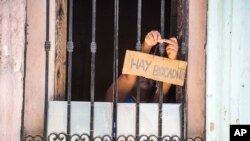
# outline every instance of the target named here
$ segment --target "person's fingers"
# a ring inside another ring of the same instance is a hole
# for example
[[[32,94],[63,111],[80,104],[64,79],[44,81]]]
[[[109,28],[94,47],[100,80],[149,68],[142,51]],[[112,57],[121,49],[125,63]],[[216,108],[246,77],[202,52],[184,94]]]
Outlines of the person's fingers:
[[[166,43],[165,39],[158,39],[158,41],[156,42],[161,43]]]
[[[154,38],[153,34],[149,34],[148,37],[148,39],[150,43],[154,43]]]
[[[148,40],[154,45],[158,42],[159,39],[161,39],[161,37],[158,31],[152,31],[148,33],[148,38],[149,36]]]
[[[176,42],[178,42],[176,38],[175,37],[172,37],[168,39]]]
[[[168,41],[167,39],[165,40],[164,41],[169,44],[166,46],[166,52],[168,56],[168,58],[172,59],[176,59],[178,50],[179,48],[177,40],[174,38],[170,38]]]
[[[178,50],[179,49],[175,46],[168,46],[167,45],[166,50],[170,50],[171,49],[177,52]]]
[[[149,34],[154,44],[156,44],[159,38],[160,39],[161,38],[159,33],[157,32],[159,31],[154,31],[154,30],[150,32],[149,33]]]
[[[166,41],[162,41],[161,35],[157,30],[153,30],[149,32],[146,36],[144,40],[146,45],[150,46],[154,46],[155,45],[159,42],[164,42]]]
[[[161,38],[161,36],[159,32],[157,31],[152,31],[152,33],[154,36],[156,40],[162,39]]]
[[[161,42],[159,43],[167,43],[168,44],[166,50],[169,46],[170,47],[174,48],[174,50],[177,50],[177,52],[179,47],[177,42],[171,40],[163,39],[159,41]]]
[[[157,43],[159,39],[160,41],[161,37],[160,34],[156,33],[154,33],[155,40]]]
[[[164,39],[164,42],[175,46],[179,44],[177,42],[172,40]]]
[[[159,33],[156,31],[152,31],[151,33],[153,37],[155,43],[156,42],[157,42],[160,37]]]
[[[155,45],[157,42],[157,33],[156,35],[153,31],[153,33],[151,33],[152,37],[152,40]]]
[[[172,48],[168,48],[167,50],[166,48],[166,52],[169,59],[176,59],[177,55],[177,51],[176,50]]]

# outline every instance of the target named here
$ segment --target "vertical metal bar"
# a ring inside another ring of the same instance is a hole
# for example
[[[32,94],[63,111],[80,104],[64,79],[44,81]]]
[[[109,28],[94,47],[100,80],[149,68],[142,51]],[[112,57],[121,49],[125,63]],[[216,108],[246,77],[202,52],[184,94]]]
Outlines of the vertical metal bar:
[[[138,0],[138,4],[137,15],[137,37],[136,50],[139,51],[141,50],[141,12],[142,4],[141,0]]]
[[[23,80],[24,78],[23,85],[23,93],[22,108],[21,124],[21,132],[20,137],[21,141],[23,140],[24,136],[24,116],[25,112],[24,114],[25,110],[25,99],[26,95],[24,94],[26,94],[25,90],[26,84],[25,79],[26,81],[26,72],[27,56],[27,44],[28,46],[27,36],[28,32],[26,31],[28,31],[27,16],[27,12],[25,14],[25,42],[24,57],[24,71]],[[25,7],[25,11],[27,11],[27,1],[26,0]]]
[[[113,72],[114,70],[113,77],[113,81],[114,85],[113,90],[113,126],[112,124],[113,129],[112,134],[113,132],[113,140],[116,140],[117,138],[117,111],[118,93],[118,32],[119,26],[118,28],[119,14],[119,0],[115,0],[114,9],[114,55]]]
[[[161,0],[161,9],[160,22],[161,36],[164,37],[165,31],[165,0]]]
[[[44,124],[43,137],[43,141],[46,141],[47,139],[47,123],[48,107],[48,77],[49,73],[48,75],[49,65],[49,53],[51,45],[50,46],[49,35],[49,21],[50,5],[50,1],[48,0],[46,0],[46,33],[45,50],[46,54],[45,59],[46,59],[45,62],[45,91],[44,108]]]
[[[186,11],[187,1],[185,0],[181,0],[181,3],[180,4],[182,8],[181,11],[181,17],[182,15],[181,20],[182,20],[181,23],[181,30],[182,34],[181,38],[182,36],[181,40],[182,38],[181,42],[182,41],[180,50],[181,56],[182,58],[180,59],[186,59],[187,55],[186,57],[187,50],[186,41],[186,35],[187,37],[186,33],[187,17],[187,9]]]
[[[72,70],[72,54],[74,46],[73,45],[72,36],[72,32],[73,26],[72,28],[73,22],[73,0],[69,0],[69,17],[68,38],[67,48],[68,54],[68,79],[67,86],[68,84],[67,93],[67,141],[71,140],[70,139],[71,131],[71,116],[70,118],[71,112],[71,86]]]
[[[140,123],[139,121],[140,117],[140,82],[139,84],[140,80],[140,77],[137,77],[136,82],[137,86],[137,90],[136,107],[136,141],[139,141]],[[137,22],[137,38],[136,49],[137,51],[141,51],[141,12],[142,4],[141,0],[138,0]]]
[[[158,82],[159,88],[159,104],[158,108],[159,106],[158,121],[158,140],[161,141],[162,141],[162,112],[163,96],[163,84],[162,82]],[[164,31],[165,27],[164,29],[165,23],[165,0],[161,0],[161,13],[160,20],[161,18],[160,22],[161,34],[162,38],[164,38],[164,33],[165,33]],[[161,43],[159,48],[160,56],[163,56],[165,51],[165,46]]]
[[[185,0],[181,0],[182,10],[182,29],[181,29],[183,34],[182,38],[181,49],[181,55],[185,61],[186,60],[187,60],[188,55],[187,54],[187,47],[186,43],[187,43],[186,39],[187,34],[186,30],[187,26],[187,1]],[[184,83],[184,87],[182,87],[182,96],[181,100],[182,104],[182,126],[183,124],[181,135],[182,138],[186,138],[187,132],[188,132],[187,129],[187,119],[186,112],[187,114],[186,99],[187,101],[186,92],[186,80]]]
[[[91,54],[91,107],[90,112],[91,110],[90,117],[90,140],[92,140],[94,139],[93,135],[94,137],[94,97],[95,81],[95,55],[97,47],[95,40],[96,32],[96,0],[92,0],[92,41],[90,46]]]

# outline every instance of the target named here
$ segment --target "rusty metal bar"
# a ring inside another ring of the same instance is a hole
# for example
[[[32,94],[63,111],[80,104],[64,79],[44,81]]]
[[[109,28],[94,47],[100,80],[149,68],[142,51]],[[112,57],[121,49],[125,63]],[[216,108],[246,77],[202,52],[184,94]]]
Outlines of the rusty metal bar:
[[[136,141],[139,141],[140,134],[139,136],[140,130],[140,121],[139,123],[140,115],[140,77],[137,77],[136,81],[137,89],[136,107],[136,134],[135,132],[136,137]],[[138,0],[137,11],[137,38],[136,49],[137,51],[141,51],[141,17],[142,1],[140,0]]]
[[[118,27],[119,19],[119,0],[115,0],[114,9],[114,51],[113,74],[113,81],[114,85],[113,90],[113,120],[112,125],[113,129],[112,134],[113,140],[116,140],[117,138],[117,111],[118,93],[118,39],[119,31],[118,33],[119,25]]]
[[[158,140],[161,141],[162,141],[162,112],[163,96],[163,82],[158,82],[159,90],[159,104],[158,108],[159,106],[158,121]],[[165,28],[164,29],[165,23],[165,0],[161,0],[161,7],[160,24],[160,30],[161,28],[160,32],[163,39],[164,38]],[[165,51],[165,47],[163,43],[161,43],[159,48],[160,56],[163,56]]]
[[[91,91],[91,101],[90,118],[90,140],[92,140],[94,139],[93,135],[94,137],[94,96],[95,92],[94,94],[95,84],[95,55],[97,47],[95,39],[96,35],[96,0],[92,0],[92,39],[90,47],[91,53],[91,89],[90,87]]]
[[[142,5],[142,1],[140,0],[138,0],[137,13],[137,37],[136,50],[139,51],[141,50],[141,19],[142,13],[141,15]]]
[[[160,32],[162,37],[164,37],[165,31],[165,0],[161,0],[161,8],[160,23]]]
[[[49,39],[49,21],[50,5],[50,1],[48,0],[46,0],[46,33],[45,50],[46,54],[45,55],[45,91],[44,108],[44,122],[43,137],[43,141],[46,141],[47,139],[47,128],[48,116],[47,118],[48,114],[48,83],[49,71],[48,73],[49,69],[49,53],[51,45]]]
[[[181,9],[182,15],[182,25],[181,29],[183,34],[182,39],[181,47],[180,52],[183,60],[187,60],[188,55],[187,54],[187,41],[186,41],[188,37],[187,32],[187,1],[185,0],[181,0],[182,10]],[[182,124],[181,137],[186,139],[188,131],[187,130],[187,110],[186,99],[187,101],[186,92],[186,81],[184,81],[184,86],[180,89],[182,89],[182,94],[181,98],[182,106],[182,116],[181,120]]]
[[[68,83],[67,94],[67,141],[69,141],[70,140],[71,122],[70,123],[71,117],[70,118],[71,113],[71,87],[72,71],[72,54],[74,46],[73,43],[72,38],[72,34],[73,26],[72,28],[73,22],[73,0],[69,0],[69,18],[68,35],[68,41],[67,45],[68,57],[68,80],[67,85]]]
[[[24,73],[23,78],[25,81],[26,77],[26,72],[27,66],[26,68],[27,60],[27,53],[28,37],[27,39],[28,35],[28,29],[27,16],[27,12],[25,14],[25,41],[24,56]],[[25,108],[25,104],[26,90],[25,92],[26,83],[27,82],[23,81],[23,93],[22,108],[21,124],[21,132],[20,137],[21,141],[23,140],[24,136],[24,113],[26,106]],[[25,7],[25,11],[27,11],[27,1],[26,0]]]

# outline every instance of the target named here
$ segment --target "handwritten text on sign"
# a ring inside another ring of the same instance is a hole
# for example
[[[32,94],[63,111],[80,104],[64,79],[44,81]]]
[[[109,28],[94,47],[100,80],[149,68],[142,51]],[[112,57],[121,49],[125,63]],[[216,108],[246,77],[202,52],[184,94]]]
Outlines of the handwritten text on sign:
[[[147,78],[155,80],[169,83],[183,86],[185,77],[187,62],[183,61],[173,60],[166,58],[139,52],[126,50],[126,54],[123,69],[123,74],[128,74],[146,77]]]

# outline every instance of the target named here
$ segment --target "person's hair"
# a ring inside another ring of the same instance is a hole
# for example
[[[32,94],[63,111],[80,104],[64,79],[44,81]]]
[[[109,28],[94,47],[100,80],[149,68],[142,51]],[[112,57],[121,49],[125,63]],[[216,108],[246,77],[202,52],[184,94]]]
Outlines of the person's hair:
[[[153,79],[153,83],[151,91],[151,95],[148,100],[149,102],[153,102],[152,101],[156,93],[157,89],[156,81],[154,80]],[[154,45],[151,49],[149,54],[156,55],[156,56],[160,56],[159,46],[159,42],[158,44]]]

